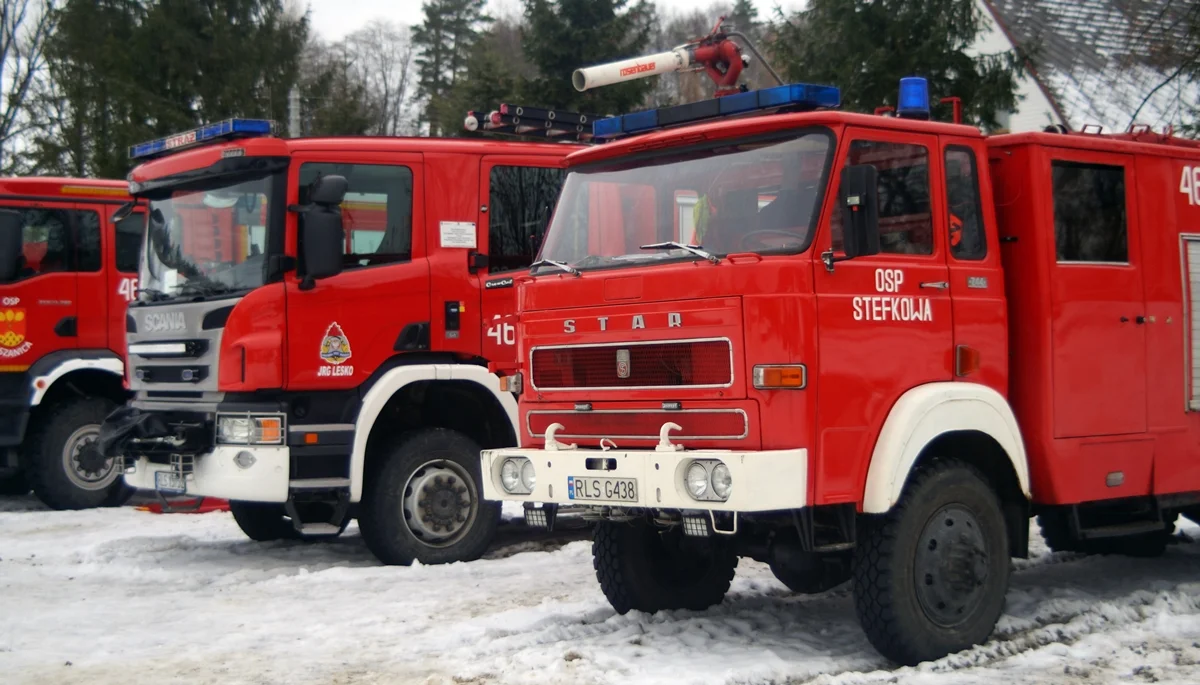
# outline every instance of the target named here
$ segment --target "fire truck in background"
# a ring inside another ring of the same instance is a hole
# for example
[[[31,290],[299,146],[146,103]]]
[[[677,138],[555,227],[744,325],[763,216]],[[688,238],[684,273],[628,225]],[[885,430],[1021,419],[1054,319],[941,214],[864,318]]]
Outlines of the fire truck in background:
[[[132,213],[119,221],[111,221],[112,211],[129,199],[126,184],[116,181],[57,178],[0,178],[0,328],[0,493],[21,495],[32,489],[45,504],[58,509],[76,509],[119,504],[131,493],[121,482],[112,460],[102,455],[95,445],[103,418],[128,398],[122,383],[126,304],[135,297],[143,212]]]
[[[515,362],[514,275],[533,261],[561,183],[563,158],[578,146],[487,141],[385,138],[282,139],[271,136],[271,122],[238,118],[133,147],[131,157],[142,162],[130,175],[130,191],[148,210],[139,299],[128,310],[130,405],[105,423],[103,446],[122,460],[126,482],[137,488],[226,498],[242,531],[255,540],[338,535],[355,516],[369,549],[386,564],[437,563],[476,558],[487,548],[500,518],[499,504],[481,500],[478,450],[516,445],[516,399],[487,364]]]
[[[481,456],[487,498],[525,502],[529,520],[552,524],[557,506],[586,504],[599,521],[592,550],[598,582],[616,610],[704,609],[723,600],[740,555],[767,562],[780,580],[797,592],[818,592],[853,577],[855,611],[870,641],[884,655],[905,665],[939,657],[987,640],[1004,606],[1012,556],[1027,557],[1029,518],[1036,515],[1051,549],[1155,555],[1164,552],[1179,514],[1196,517],[1200,493],[1200,144],[1140,129],[1121,134],[1046,132],[985,137],[973,127],[931,121],[928,85],[920,78],[903,80],[896,117],[842,113],[837,88],[794,84],[596,121],[594,138],[611,141],[568,157],[568,176],[532,276],[518,283],[521,448],[485,450]],[[656,58],[585,70],[576,85],[599,73],[612,81],[647,73]],[[683,67],[694,50],[667,53]]]

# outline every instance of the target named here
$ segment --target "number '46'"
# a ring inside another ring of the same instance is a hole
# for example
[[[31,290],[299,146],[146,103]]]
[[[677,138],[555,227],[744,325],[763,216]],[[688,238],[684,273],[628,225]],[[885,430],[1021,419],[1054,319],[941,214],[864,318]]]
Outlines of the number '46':
[[[137,297],[138,283],[138,279],[134,278],[124,278],[119,282],[118,294],[128,302],[134,301]]]
[[[1187,195],[1189,204],[1193,206],[1200,205],[1200,167],[1195,167],[1185,166],[1183,169],[1180,182],[1180,192]]]
[[[495,339],[497,345],[515,345],[516,341],[516,334],[514,325],[507,323],[493,325],[487,331],[487,335]]]

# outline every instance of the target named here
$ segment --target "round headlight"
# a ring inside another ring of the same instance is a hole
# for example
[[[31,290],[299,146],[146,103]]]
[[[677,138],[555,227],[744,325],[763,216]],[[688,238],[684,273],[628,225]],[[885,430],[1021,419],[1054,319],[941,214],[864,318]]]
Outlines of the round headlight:
[[[709,483],[708,474],[705,468],[699,463],[693,462],[686,471],[686,485],[691,496],[696,499],[700,499],[707,493]]]
[[[713,467],[711,474],[711,482],[713,493],[725,501],[730,496],[732,488],[732,479],[731,474],[727,466],[722,462]]]
[[[532,492],[536,481],[536,475],[532,461],[527,460],[521,465],[520,476],[521,482],[527,491]]]
[[[515,459],[508,459],[503,462],[501,470],[501,483],[503,487],[507,492],[511,493],[519,488],[521,477],[521,468]]]

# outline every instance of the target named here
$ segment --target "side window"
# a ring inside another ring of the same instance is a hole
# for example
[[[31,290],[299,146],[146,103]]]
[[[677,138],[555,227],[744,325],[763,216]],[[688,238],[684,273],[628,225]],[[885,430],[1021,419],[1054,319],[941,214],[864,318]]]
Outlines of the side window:
[[[495,273],[527,268],[532,262],[540,247],[563,180],[564,171],[556,168],[497,166],[492,168],[489,176],[488,229],[488,247],[489,273]]]
[[[974,153],[969,147],[949,146],[945,154],[950,250],[953,258],[963,260],[982,260],[988,252],[982,216],[977,167]]]
[[[933,251],[933,234],[929,178],[929,152],[925,146],[910,144],[857,140],[851,144],[846,166],[869,164],[876,167],[878,174],[879,214],[881,252],[888,253],[930,255]],[[842,223],[841,212],[835,211],[830,219],[833,250],[842,250]]]
[[[70,216],[68,210],[54,209],[41,209],[22,207],[5,207],[20,212],[23,216],[23,264],[19,276],[20,280],[43,274],[71,271],[70,256]]]
[[[1128,256],[1124,167],[1061,161],[1052,161],[1052,177],[1057,260],[1061,262],[1097,262],[1128,263]]]
[[[344,266],[349,269],[411,260],[412,243],[413,176],[410,168],[401,166],[357,164],[304,163],[300,170],[300,203],[307,203],[309,190],[313,181],[323,175],[340,175],[347,179],[348,191],[341,207],[346,238],[343,248]]]
[[[82,272],[95,272],[100,270],[101,264],[101,243],[100,220],[99,214],[94,211],[78,210],[74,212],[76,223],[76,238],[75,242],[76,262],[76,270]]]
[[[123,273],[138,273],[145,217],[144,213],[134,213],[117,222],[115,227],[116,269]]]

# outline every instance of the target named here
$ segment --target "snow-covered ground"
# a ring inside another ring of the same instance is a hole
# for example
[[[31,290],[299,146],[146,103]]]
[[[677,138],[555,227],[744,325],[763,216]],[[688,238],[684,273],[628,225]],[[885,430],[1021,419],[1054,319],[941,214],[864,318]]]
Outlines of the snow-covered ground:
[[[0,499],[0,682],[9,683],[487,683],[899,683],[949,685],[1084,682],[1200,683],[1200,543],[1200,528],[1182,523],[1179,539],[1160,560],[1051,555],[1038,539],[1033,560],[1016,562],[1007,611],[992,642],[919,668],[894,669],[870,649],[855,622],[848,585],[815,597],[792,596],[762,564],[743,560],[727,601],[708,612],[614,615],[595,582],[586,533],[576,532],[550,540],[510,522],[487,558],[473,563],[436,567],[380,567],[367,552],[354,526],[333,543],[255,543],[244,539],[228,514],[156,515],[132,509],[46,512],[30,498]]]

